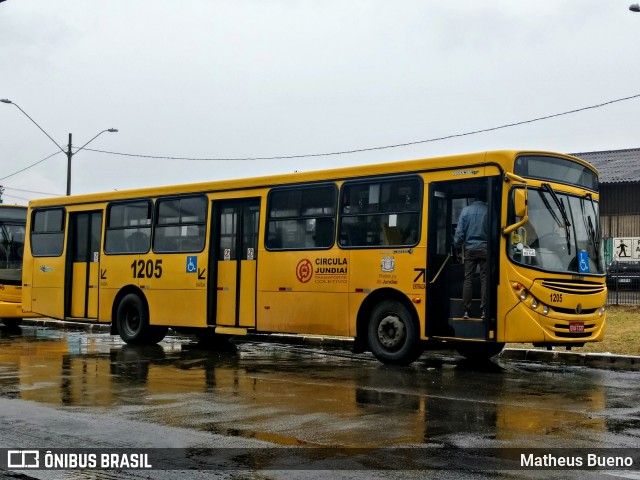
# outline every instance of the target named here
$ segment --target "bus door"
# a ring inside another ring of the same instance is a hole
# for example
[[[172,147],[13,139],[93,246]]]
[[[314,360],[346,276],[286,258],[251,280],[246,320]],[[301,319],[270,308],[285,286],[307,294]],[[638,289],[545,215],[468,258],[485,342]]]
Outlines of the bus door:
[[[66,265],[65,302],[65,317],[86,318],[98,318],[98,303],[100,264],[100,243],[102,228],[102,210],[89,212],[69,213],[69,235]]]
[[[427,335],[431,337],[462,338],[467,339],[488,340],[495,339],[498,271],[498,248],[500,231],[498,222],[500,209],[500,177],[482,177],[476,179],[435,182],[431,183],[429,189],[429,200],[427,270]],[[468,319],[463,318],[464,314],[463,300],[464,262],[454,251],[453,240],[459,217],[464,207],[471,204],[480,190],[486,193],[488,210],[487,221],[488,233],[486,295],[486,318],[482,319],[481,302],[481,285],[479,269],[474,272],[472,278],[472,303]]]
[[[254,328],[256,324],[256,285],[260,199],[251,199],[214,201],[212,211],[211,246],[209,270],[212,274],[210,281],[208,316],[208,325],[245,328]]]

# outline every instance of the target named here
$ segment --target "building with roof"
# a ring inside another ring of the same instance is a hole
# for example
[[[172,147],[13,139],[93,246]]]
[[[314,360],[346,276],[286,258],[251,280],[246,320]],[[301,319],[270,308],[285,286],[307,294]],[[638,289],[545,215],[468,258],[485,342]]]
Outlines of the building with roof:
[[[602,235],[605,240],[605,256],[608,261],[612,260],[611,251],[611,238],[640,237],[640,148],[630,149],[577,153],[571,154],[588,162],[598,169],[600,176],[600,210]]]

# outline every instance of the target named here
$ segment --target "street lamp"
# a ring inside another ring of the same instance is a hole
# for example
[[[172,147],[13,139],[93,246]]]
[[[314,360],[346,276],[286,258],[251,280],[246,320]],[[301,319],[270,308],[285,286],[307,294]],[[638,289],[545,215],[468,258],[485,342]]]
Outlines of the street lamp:
[[[67,149],[65,150],[34,120],[17,104],[8,99],[0,99],[0,102],[14,105],[42,131],[67,157],[67,175],[66,196],[70,195],[71,191],[71,163],[73,155],[74,155],[83,149],[90,143],[103,133],[107,132],[114,133],[119,131],[114,128],[106,129],[100,132],[87,142],[75,152],[72,151],[72,135],[70,132]]]
[[[632,4],[631,6],[630,4],[629,10],[633,11],[634,12],[640,12],[640,4]]]

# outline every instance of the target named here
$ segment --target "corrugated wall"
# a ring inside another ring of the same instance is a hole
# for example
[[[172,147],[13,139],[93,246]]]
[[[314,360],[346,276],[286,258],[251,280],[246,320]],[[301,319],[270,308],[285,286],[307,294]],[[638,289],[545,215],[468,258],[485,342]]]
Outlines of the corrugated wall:
[[[606,183],[600,184],[600,207],[602,235],[605,239],[616,237],[640,237],[640,183]]]
[[[621,237],[640,237],[640,214],[636,215],[601,215],[601,222],[602,234],[604,238]]]
[[[606,183],[600,185],[600,211],[601,215],[635,215],[640,216],[640,183]]]

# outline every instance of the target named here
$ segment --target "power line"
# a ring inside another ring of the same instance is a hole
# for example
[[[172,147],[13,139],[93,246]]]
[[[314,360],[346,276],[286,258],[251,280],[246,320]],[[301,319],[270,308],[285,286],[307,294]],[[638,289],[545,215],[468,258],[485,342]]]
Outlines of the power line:
[[[64,194],[37,191],[20,189],[6,186],[7,185],[3,185],[3,187],[7,190],[11,190],[20,192],[33,193],[46,195],[57,196],[64,196]]]
[[[245,161],[289,159],[316,157],[350,154],[371,151],[395,148],[450,139],[478,134],[536,122],[589,110],[603,107],[611,104],[633,99],[640,97],[640,94],[634,95],[609,101],[602,103],[581,108],[531,119],[473,131],[428,139],[390,145],[323,153],[291,155],[285,156],[257,157],[217,158],[200,158],[146,155],[107,151],[85,148],[87,150],[100,153],[132,157],[156,159],[178,160],[191,161]]]
[[[8,197],[17,199],[21,200],[26,201],[28,202],[30,199],[18,196],[8,195],[10,194],[3,193],[3,197]]]
[[[23,172],[26,170],[31,168],[60,153],[62,153],[58,151],[57,151],[52,154],[46,157],[39,161],[11,174],[4,177],[0,178],[0,181],[6,179]]]
[[[598,108],[625,101],[640,98],[640,93],[630,96],[616,99],[597,104],[563,112],[548,115],[535,118],[467,132],[428,139],[396,144],[323,153],[262,157],[199,158],[134,154],[93,149],[84,147],[84,150],[100,153],[120,156],[141,158],[175,160],[190,161],[249,161],[306,158],[349,154],[395,148],[439,141],[473,135],[518,126]],[[39,164],[62,152],[58,151],[20,170],[1,178],[0,181],[18,174]]]

